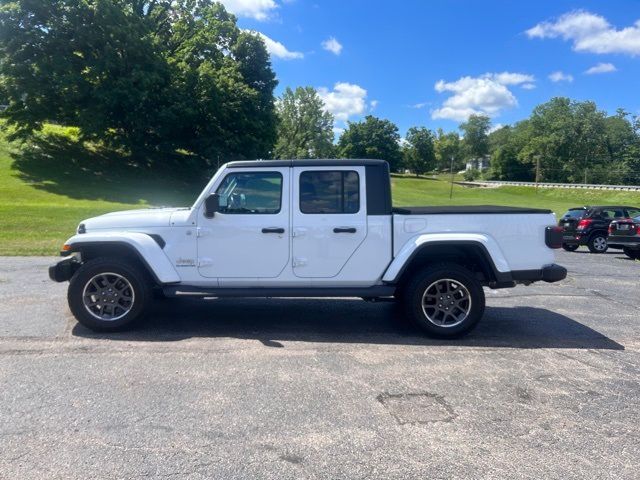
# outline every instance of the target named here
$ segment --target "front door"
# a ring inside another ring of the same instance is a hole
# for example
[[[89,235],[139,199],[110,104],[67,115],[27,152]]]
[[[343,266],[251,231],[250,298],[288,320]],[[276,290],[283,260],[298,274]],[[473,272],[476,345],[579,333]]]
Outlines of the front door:
[[[219,194],[220,212],[215,213],[213,218],[205,218],[203,206],[198,213],[198,266],[200,274],[205,277],[226,278],[276,278],[288,264],[290,255],[289,200],[289,168],[267,168],[251,170],[231,169],[214,191]]]
[[[294,167],[292,184],[293,192],[293,213],[292,218],[293,240],[293,269],[295,276],[309,278],[328,278],[337,276],[352,255],[363,242],[367,234],[367,225],[365,187],[365,167]]]

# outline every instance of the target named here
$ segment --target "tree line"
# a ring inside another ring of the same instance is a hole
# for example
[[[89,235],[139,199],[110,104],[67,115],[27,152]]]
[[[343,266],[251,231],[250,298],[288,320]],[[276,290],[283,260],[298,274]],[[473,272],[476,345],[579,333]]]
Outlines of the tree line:
[[[492,130],[491,119],[483,115],[471,115],[468,120],[459,125],[459,131],[445,132],[440,128],[435,132],[424,127],[410,127],[403,140],[393,122],[368,115],[360,122],[349,122],[335,145],[331,142],[333,122],[331,116],[323,110],[321,100],[311,87],[293,89],[287,89],[277,103],[277,112],[280,119],[275,154],[280,158],[312,158],[334,156],[349,158],[382,158],[388,160],[393,171],[407,170],[417,175],[429,172],[458,171],[465,168],[466,161],[490,158],[490,167],[484,171],[473,168],[464,175],[469,179],[483,178],[500,180],[564,182],[577,183],[640,183],[640,118],[620,109],[611,117],[590,101],[576,101],[560,96],[535,107],[528,119]]]
[[[621,109],[611,116],[596,107],[595,102],[556,98],[536,107],[527,119],[493,130],[490,118],[474,114],[455,131],[446,132],[415,125],[401,138],[398,127],[389,120],[367,115],[360,121],[350,122],[335,140],[334,121],[314,87],[287,88],[279,98],[273,97],[277,82],[265,44],[258,34],[239,29],[236,18],[212,0],[0,0],[0,103],[8,105],[2,114],[12,128],[11,137],[27,139],[47,122],[78,126],[82,139],[121,149],[153,166],[163,162],[169,153],[182,152],[199,159],[194,169],[233,159],[262,158],[381,158],[389,161],[393,172],[407,170],[416,175],[462,169],[467,161],[490,157],[490,169],[481,172],[472,168],[467,178],[511,180],[605,183],[640,183],[640,119]]]

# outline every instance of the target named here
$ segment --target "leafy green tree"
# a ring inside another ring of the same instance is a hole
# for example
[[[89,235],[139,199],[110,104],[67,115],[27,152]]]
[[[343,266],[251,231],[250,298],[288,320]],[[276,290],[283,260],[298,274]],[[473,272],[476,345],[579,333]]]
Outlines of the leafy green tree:
[[[505,126],[490,133],[489,136],[489,147],[491,158],[490,166],[487,176],[492,179],[503,180],[530,181],[535,179],[531,164],[522,163],[518,157],[518,153],[521,149],[523,140],[526,140],[527,121],[517,123],[513,127]]]
[[[432,131],[423,127],[413,127],[408,130],[406,137],[406,143],[403,149],[404,165],[407,168],[417,176],[434,169],[436,165],[436,160],[434,140],[435,138]]]
[[[535,108],[529,120],[528,138],[518,155],[521,161],[535,165],[538,161],[541,166],[541,177],[546,181],[571,182],[583,182],[587,169],[597,169],[604,159],[606,141],[605,132],[605,113],[598,110],[593,102],[578,102],[562,97],[557,97]]]
[[[275,111],[273,96],[276,81],[264,43],[258,36],[238,29],[234,15],[227,13],[222,5],[211,0],[0,0],[0,74],[9,99],[9,106],[4,115],[16,129],[16,136],[26,136],[49,121],[78,126],[83,139],[93,139],[128,148],[135,154],[149,150],[188,150],[207,158],[242,158],[268,155],[275,141]]]
[[[342,134],[338,142],[338,150],[340,155],[346,158],[366,158],[381,159],[389,161],[391,171],[399,171],[402,159],[402,153],[399,145],[400,139],[397,126],[388,120],[368,115],[364,120],[357,122],[349,122],[347,128]]]
[[[333,114],[324,111],[324,103],[313,87],[299,87],[294,91],[287,87],[276,105],[278,117],[277,142],[275,148],[275,154],[276,158],[288,159],[293,158],[329,158],[333,156],[334,147],[333,142]]]
[[[489,153],[489,142],[488,135],[491,125],[491,121],[489,117],[485,115],[478,115],[474,114],[469,117],[467,121],[461,124],[459,128],[463,131],[463,146],[466,159],[479,159],[485,156]]]
[[[453,160],[453,166],[455,171],[459,171],[464,165],[464,161],[462,145],[458,132],[451,132],[445,133],[442,129],[438,129],[434,147],[436,156],[437,168],[442,171],[449,171],[451,166],[452,158]]]

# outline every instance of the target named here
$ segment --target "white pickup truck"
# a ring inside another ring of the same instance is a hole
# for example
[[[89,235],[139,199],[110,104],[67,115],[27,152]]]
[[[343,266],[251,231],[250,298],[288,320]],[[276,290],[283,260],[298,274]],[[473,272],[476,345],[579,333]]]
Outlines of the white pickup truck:
[[[454,337],[469,332],[483,315],[485,304],[483,287],[502,288],[539,281],[554,282],[566,278],[566,269],[555,264],[553,249],[562,247],[562,234],[551,211],[537,209],[489,206],[392,208],[389,164],[380,160],[290,160],[282,161],[237,161],[222,166],[190,208],[164,208],[126,211],[107,214],[81,221],[75,234],[63,246],[61,254],[67,258],[50,267],[49,276],[59,282],[70,280],[68,295],[69,308],[80,323],[94,330],[109,331],[123,328],[139,317],[155,296],[250,297],[358,297],[368,300],[388,299],[402,302],[408,317],[431,336]]]

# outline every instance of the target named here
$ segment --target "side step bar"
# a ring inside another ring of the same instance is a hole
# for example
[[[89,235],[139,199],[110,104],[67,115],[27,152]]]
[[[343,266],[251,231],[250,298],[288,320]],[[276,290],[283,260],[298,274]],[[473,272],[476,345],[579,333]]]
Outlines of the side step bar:
[[[195,296],[218,297],[356,297],[365,298],[390,297],[394,295],[396,289],[395,286],[382,285],[360,288],[344,287],[346,288],[331,288],[317,287],[295,288],[290,287],[278,288],[207,288],[185,285],[169,285],[162,288],[164,294],[169,297],[182,297]]]

